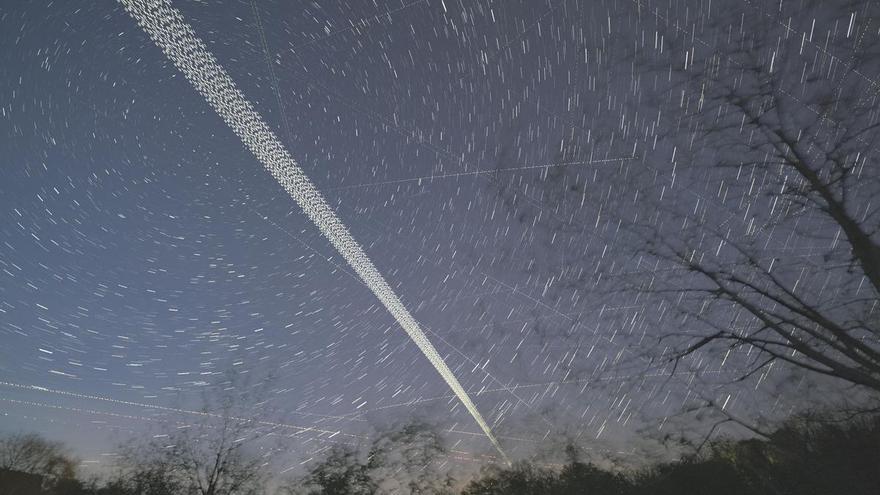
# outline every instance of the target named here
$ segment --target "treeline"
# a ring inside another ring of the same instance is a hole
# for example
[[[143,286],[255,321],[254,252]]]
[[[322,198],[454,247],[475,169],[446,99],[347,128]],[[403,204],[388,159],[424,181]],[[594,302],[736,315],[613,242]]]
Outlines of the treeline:
[[[643,469],[615,472],[600,469],[590,464],[573,460],[559,470],[536,467],[527,463],[519,464],[509,469],[493,469],[468,485],[461,495],[542,494],[648,495],[701,495],[789,494],[793,495],[880,494],[880,417],[844,423],[819,421],[792,421],[770,434],[767,440],[737,440],[723,439],[708,444],[703,453],[687,456],[676,462],[657,464]]]
[[[446,453],[435,430],[416,422],[377,437],[366,453],[337,447],[327,450],[321,459],[313,462],[303,476],[287,480],[278,488],[269,492],[263,464],[229,443],[211,454],[220,462],[185,458],[196,452],[185,446],[165,450],[158,459],[148,443],[128,449],[117,473],[107,479],[84,481],[76,477],[75,462],[62,445],[32,434],[7,436],[0,441],[0,495],[255,495],[274,492],[285,495],[373,495],[395,493],[482,495],[559,494],[619,495],[712,494],[822,495],[826,494],[875,495],[880,493],[880,416],[870,416],[844,422],[815,418],[791,420],[763,439],[720,439],[707,443],[698,454],[641,468],[606,470],[580,459],[574,447],[567,450],[568,462],[559,468],[521,461],[510,467],[488,466],[469,482],[454,479],[441,465]],[[189,471],[195,462],[206,471]]]

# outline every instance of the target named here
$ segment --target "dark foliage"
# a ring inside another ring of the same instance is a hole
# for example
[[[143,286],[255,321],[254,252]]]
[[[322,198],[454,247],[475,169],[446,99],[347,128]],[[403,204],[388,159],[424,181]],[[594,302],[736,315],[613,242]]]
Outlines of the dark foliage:
[[[307,486],[306,493],[333,495],[368,495],[376,492],[376,484],[369,475],[367,466],[359,462],[357,458],[357,453],[351,450],[340,448],[335,448],[330,450],[325,459],[312,467],[306,477],[287,491],[292,494],[297,492],[300,485]]]
[[[712,443],[706,454],[684,458],[677,462],[661,464],[630,473],[614,473],[574,460],[560,471],[521,463],[507,469],[493,469],[467,486],[463,495],[542,494],[640,495],[678,495],[685,493],[696,495],[827,495],[843,493],[855,495],[880,493],[880,417],[844,424],[814,419],[791,421],[770,435],[769,440],[720,440]]]
[[[744,440],[722,439],[710,443],[702,452],[676,461],[628,471],[608,471],[574,457],[562,467],[521,462],[507,468],[489,467],[461,491],[461,495],[574,495],[678,495],[683,494],[730,495],[874,495],[880,492],[880,415],[843,422],[824,418],[804,417],[791,420],[770,434],[767,440],[748,439]],[[324,458],[313,465],[303,478],[293,480],[282,492],[318,495],[367,495],[391,493],[453,494],[453,479],[430,469],[413,469],[419,462],[425,468],[444,453],[434,443],[436,436],[427,428],[409,425],[403,429],[380,436],[364,458],[354,451],[338,448],[330,449]],[[172,495],[195,493],[161,471],[123,471],[117,477],[101,486],[71,478],[57,480],[47,486],[41,475],[5,470],[0,472],[0,495]],[[244,493],[248,491],[235,490],[228,493]]]
[[[312,495],[369,495],[386,493],[435,494],[451,493],[453,478],[437,469],[438,460],[446,453],[438,434],[430,425],[415,421],[378,435],[372,442],[367,455],[362,459],[357,451],[340,447],[331,448],[322,460],[312,464],[304,477],[292,480],[283,488],[283,492],[293,495],[305,494]]]

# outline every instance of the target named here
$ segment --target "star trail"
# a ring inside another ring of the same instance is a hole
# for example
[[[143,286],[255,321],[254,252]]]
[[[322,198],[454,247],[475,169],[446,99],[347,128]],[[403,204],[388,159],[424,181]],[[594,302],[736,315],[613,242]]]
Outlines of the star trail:
[[[257,422],[273,434],[261,447],[275,473],[296,471],[334,446],[364,447],[384,428],[415,418],[436,426],[450,450],[444,459],[456,468],[524,459],[559,462],[547,453],[571,443],[598,459],[623,463],[666,456],[669,435],[740,433],[809,407],[856,402],[880,385],[877,318],[880,283],[880,176],[877,165],[880,11],[871,2],[665,0],[661,1],[324,1],[104,0],[85,4],[45,1],[0,6],[0,155],[5,163],[0,195],[0,432],[35,431],[66,442],[96,474],[113,466],[116,445],[168,422],[183,427],[198,421],[202,399],[228,390],[233,373],[264,397],[241,405],[234,418]]]

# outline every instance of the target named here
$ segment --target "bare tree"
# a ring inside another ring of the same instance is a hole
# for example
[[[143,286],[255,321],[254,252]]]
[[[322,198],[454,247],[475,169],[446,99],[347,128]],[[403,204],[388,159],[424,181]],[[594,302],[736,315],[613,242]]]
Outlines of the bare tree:
[[[880,174],[876,162],[878,134],[880,53],[876,7],[862,2],[805,2],[794,13],[763,2],[698,4],[691,10],[638,10],[639,41],[620,53],[605,53],[605,57],[625,61],[608,83],[606,101],[633,96],[627,105],[619,105],[604,133],[596,131],[589,147],[576,124],[568,125],[554,163],[579,163],[597,154],[619,156],[632,149],[634,161],[596,170],[592,177],[579,167],[550,166],[537,179],[509,178],[495,184],[499,194],[527,227],[532,249],[547,252],[566,246],[566,236],[576,236],[581,254],[557,262],[549,255],[530,253],[530,278],[572,293],[553,296],[549,303],[567,299],[629,291],[639,307],[631,316],[644,335],[657,334],[660,347],[646,357],[654,364],[671,363],[673,371],[688,360],[697,369],[713,361],[734,371],[737,379],[763,379],[777,363],[842,380],[872,394],[880,391],[880,204]],[[627,93],[614,89],[628,76]],[[598,135],[609,136],[604,144],[595,142]],[[601,129],[598,114],[591,119]]]
[[[44,489],[63,479],[71,479],[75,477],[76,460],[70,455],[61,443],[49,441],[34,433],[14,434],[0,438],[0,470],[14,471],[41,476]]]
[[[318,462],[312,465],[305,476],[291,481],[281,488],[281,492],[289,495],[374,495],[378,489],[376,481],[371,477],[367,465],[362,463],[356,450],[340,446],[333,446],[325,451],[323,458]]]
[[[430,425],[424,422],[413,420],[399,427],[382,433],[374,439],[368,456],[367,469],[378,482],[380,493],[440,494],[450,490],[453,480],[439,465],[439,460],[445,455],[446,450],[438,432]]]
[[[232,377],[203,396],[204,406],[194,415],[195,421],[167,424],[147,442],[137,442],[126,445],[121,451],[122,471],[117,483],[129,492],[151,494],[244,495],[261,493],[266,479],[266,460],[254,450],[273,428],[259,418],[259,413],[248,409],[251,405],[263,403],[258,398],[266,387],[253,387],[233,375],[227,375]]]
[[[821,42],[811,30],[809,15],[787,24],[777,11],[754,6],[712,26],[712,32],[729,34],[698,51],[692,43],[686,62],[666,72],[671,83],[664,97],[679,100],[679,113],[665,138],[673,147],[672,165],[683,187],[699,192],[670,201],[652,203],[660,212],[640,223],[650,254],[668,263],[662,280],[655,279],[643,288],[665,294],[679,320],[673,326],[687,331],[665,331],[666,337],[680,337],[666,355],[674,361],[720,343],[730,352],[738,353],[744,366],[739,378],[747,378],[781,361],[807,371],[837,378],[875,392],[880,392],[880,242],[880,217],[876,202],[880,187],[874,142],[878,139],[877,84],[867,75],[877,73],[879,44],[871,31],[877,29],[870,16],[857,24],[854,19],[864,11],[830,8],[816,1],[806,10],[824,20]]]
[[[287,494],[359,495],[383,494],[387,493],[440,494],[452,493],[453,480],[447,467],[441,466],[441,461],[446,452],[439,434],[431,425],[418,421],[411,421],[399,427],[380,432],[373,440],[367,453],[346,447],[336,446],[328,448],[322,459],[310,466],[306,475],[292,480],[281,490]]]

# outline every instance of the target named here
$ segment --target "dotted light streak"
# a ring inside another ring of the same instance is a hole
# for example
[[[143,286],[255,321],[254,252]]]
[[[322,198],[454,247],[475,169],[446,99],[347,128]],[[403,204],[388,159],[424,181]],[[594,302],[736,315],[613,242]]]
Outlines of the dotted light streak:
[[[236,86],[231,78],[184,20],[180,12],[166,0],[119,0],[126,10],[202,96],[295,201],[361,278],[416,344],[446,382],[505,461],[509,461],[497,439],[469,396],[415,320],[360,246],[270,128]]]
[[[116,399],[102,396],[83,394],[33,385],[29,385],[0,381],[0,386],[4,386],[18,389],[55,394],[80,399],[106,402],[120,405],[144,408],[180,414],[195,415],[214,418],[223,418],[222,414],[164,406],[139,402]],[[253,423],[261,425],[281,428],[296,429],[299,433],[306,432],[311,432],[333,436],[340,435],[364,440],[368,437],[343,432],[295,425],[287,423],[276,422],[233,416],[228,417],[236,421]]]

